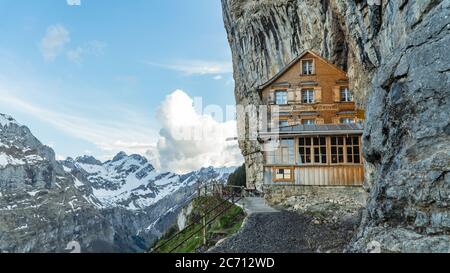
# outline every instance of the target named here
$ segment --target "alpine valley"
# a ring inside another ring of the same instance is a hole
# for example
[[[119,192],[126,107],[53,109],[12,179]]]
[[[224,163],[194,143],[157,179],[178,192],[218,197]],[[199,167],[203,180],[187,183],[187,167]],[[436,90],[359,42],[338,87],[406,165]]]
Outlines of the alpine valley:
[[[189,202],[195,194],[198,183],[207,183],[213,181],[224,183],[235,168],[206,168],[183,175],[167,172],[159,172],[141,155],[127,155],[123,151],[110,160],[103,163],[91,156],[83,156],[75,159],[69,158],[63,161],[56,160],[54,151],[40,142],[27,127],[21,125],[9,116],[0,113],[0,252],[66,252],[68,243],[74,241],[80,244],[82,252],[144,252],[174,223],[181,208]]]

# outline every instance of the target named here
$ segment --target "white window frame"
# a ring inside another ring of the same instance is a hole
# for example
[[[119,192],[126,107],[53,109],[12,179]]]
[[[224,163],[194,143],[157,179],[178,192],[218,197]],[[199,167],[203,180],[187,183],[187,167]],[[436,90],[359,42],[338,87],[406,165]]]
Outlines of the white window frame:
[[[305,59],[304,61],[303,59],[301,63],[302,75],[314,75],[314,60],[312,59]],[[306,70],[305,68],[305,64],[307,64],[306,66]]]
[[[315,103],[315,90],[313,89],[303,89],[302,92],[302,103],[307,104],[311,104]],[[306,95],[306,103],[305,100],[305,93]]]
[[[345,118],[340,118],[340,123],[343,124],[353,124],[355,123],[355,119],[353,118],[343,117]]]
[[[340,91],[341,102],[351,102],[353,101],[353,97],[352,93],[349,88],[350,87],[342,87],[341,86]]]
[[[288,95],[286,90],[279,90],[275,91],[275,104],[278,105],[286,105],[288,100]],[[278,95],[281,95],[283,100],[281,102],[283,103],[279,103],[278,97],[279,99]]]

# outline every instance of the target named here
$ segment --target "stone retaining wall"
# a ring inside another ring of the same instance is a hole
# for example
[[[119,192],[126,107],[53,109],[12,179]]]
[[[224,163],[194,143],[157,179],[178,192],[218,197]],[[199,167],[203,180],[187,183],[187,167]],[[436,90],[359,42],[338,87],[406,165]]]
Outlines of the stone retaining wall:
[[[354,199],[364,205],[367,197],[365,192],[362,187],[354,187],[332,186],[313,186],[291,185],[264,185],[263,190],[266,200],[271,204],[275,205],[279,204],[293,196],[302,196],[306,198],[319,199],[323,199],[338,200],[344,198],[349,198]]]

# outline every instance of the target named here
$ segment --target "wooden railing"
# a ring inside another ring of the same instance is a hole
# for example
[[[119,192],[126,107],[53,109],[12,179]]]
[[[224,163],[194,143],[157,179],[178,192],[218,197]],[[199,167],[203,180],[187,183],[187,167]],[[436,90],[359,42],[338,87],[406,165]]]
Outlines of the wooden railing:
[[[197,190],[197,197],[206,197],[211,196],[220,198],[221,202],[212,208],[201,214],[201,216],[195,219],[188,225],[181,230],[177,232],[168,239],[151,249],[150,253],[156,253],[169,243],[174,241],[184,234],[190,229],[196,225],[201,224],[201,227],[196,229],[175,246],[170,249],[167,253],[172,253],[194,236],[202,232],[204,246],[207,242],[207,227],[215,220],[233,207],[237,203],[245,197],[249,191],[245,189],[245,187],[226,185],[219,183],[207,183],[209,184],[200,185]],[[198,206],[203,208],[207,201],[206,199]],[[225,204],[225,207],[218,212],[214,213],[218,208],[222,208]],[[208,216],[212,214],[209,218]]]

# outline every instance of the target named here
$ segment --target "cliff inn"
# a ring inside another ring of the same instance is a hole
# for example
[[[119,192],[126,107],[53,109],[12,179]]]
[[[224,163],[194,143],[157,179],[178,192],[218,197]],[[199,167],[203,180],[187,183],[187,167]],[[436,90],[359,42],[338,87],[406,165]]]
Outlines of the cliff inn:
[[[361,186],[364,180],[364,173],[363,160],[361,149],[361,138],[363,131],[364,112],[356,107],[346,72],[311,51],[306,51],[290,63],[271,79],[258,88],[263,101],[268,107],[268,122],[267,130],[260,131],[259,136],[264,146],[264,185],[306,185],[329,186]]]

